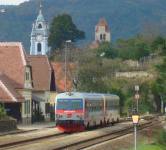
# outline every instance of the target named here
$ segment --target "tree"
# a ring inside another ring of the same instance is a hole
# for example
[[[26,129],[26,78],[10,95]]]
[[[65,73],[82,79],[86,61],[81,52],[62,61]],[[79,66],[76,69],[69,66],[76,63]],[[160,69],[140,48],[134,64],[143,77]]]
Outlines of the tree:
[[[104,41],[98,46],[100,47],[96,48],[97,55],[99,56],[103,53],[105,53],[104,57],[106,58],[110,58],[113,59],[117,57],[117,52],[113,45],[114,44],[109,43],[111,42]]]
[[[157,86],[159,93],[160,97],[164,102],[165,104],[166,102],[166,57],[165,59],[164,57],[163,62],[161,65],[157,65],[156,68],[156,70],[160,72],[160,75],[158,79],[157,80]]]
[[[133,38],[131,38],[127,40],[119,39],[117,40],[116,44],[118,52],[118,57],[123,59],[124,60],[130,59],[134,60],[138,60],[141,58],[139,57],[148,56],[150,54],[149,51],[148,46],[146,40],[142,35],[138,34]]]
[[[51,52],[53,53],[58,49],[59,49],[63,48],[65,41],[70,40],[73,42],[77,42],[75,41],[85,39],[85,32],[78,29],[77,28],[75,24],[73,23],[72,18],[69,14],[63,14],[54,17],[52,23],[51,22],[50,34],[48,40],[48,46],[51,46]]]

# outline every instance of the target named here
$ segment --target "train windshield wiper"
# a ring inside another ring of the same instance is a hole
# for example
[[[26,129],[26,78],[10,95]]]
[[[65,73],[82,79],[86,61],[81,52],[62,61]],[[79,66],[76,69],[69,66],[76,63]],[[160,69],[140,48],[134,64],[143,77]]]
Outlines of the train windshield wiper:
[[[65,107],[68,107],[66,104],[64,108],[63,109],[63,110],[67,108]]]

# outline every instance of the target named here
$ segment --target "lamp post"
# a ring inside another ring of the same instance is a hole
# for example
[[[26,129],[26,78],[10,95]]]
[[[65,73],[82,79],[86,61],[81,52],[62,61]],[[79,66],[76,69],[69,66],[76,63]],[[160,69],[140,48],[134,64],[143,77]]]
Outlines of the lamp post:
[[[135,108],[132,113],[132,120],[134,125],[135,137],[135,150],[136,150],[136,125],[138,124],[140,116],[139,113],[136,108]]]
[[[66,42],[65,55],[65,93],[67,90],[67,84],[66,71],[66,57],[67,47],[67,43],[71,43],[71,40],[66,40],[68,41],[64,41]]]

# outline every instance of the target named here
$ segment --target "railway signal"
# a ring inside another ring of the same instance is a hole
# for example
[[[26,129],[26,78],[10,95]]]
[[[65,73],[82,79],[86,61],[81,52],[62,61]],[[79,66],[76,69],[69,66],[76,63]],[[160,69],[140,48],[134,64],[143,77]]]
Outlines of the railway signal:
[[[137,101],[137,111],[138,109],[138,100],[140,97],[138,93],[139,89],[139,86],[137,85],[135,85],[135,92],[136,90],[135,98]]]

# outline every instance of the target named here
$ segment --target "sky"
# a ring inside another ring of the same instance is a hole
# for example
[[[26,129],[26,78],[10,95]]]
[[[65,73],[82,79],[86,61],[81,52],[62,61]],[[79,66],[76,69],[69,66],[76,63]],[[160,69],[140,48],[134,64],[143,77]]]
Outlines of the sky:
[[[20,5],[18,4],[22,3],[26,1],[30,1],[28,0],[0,0],[0,5]]]

